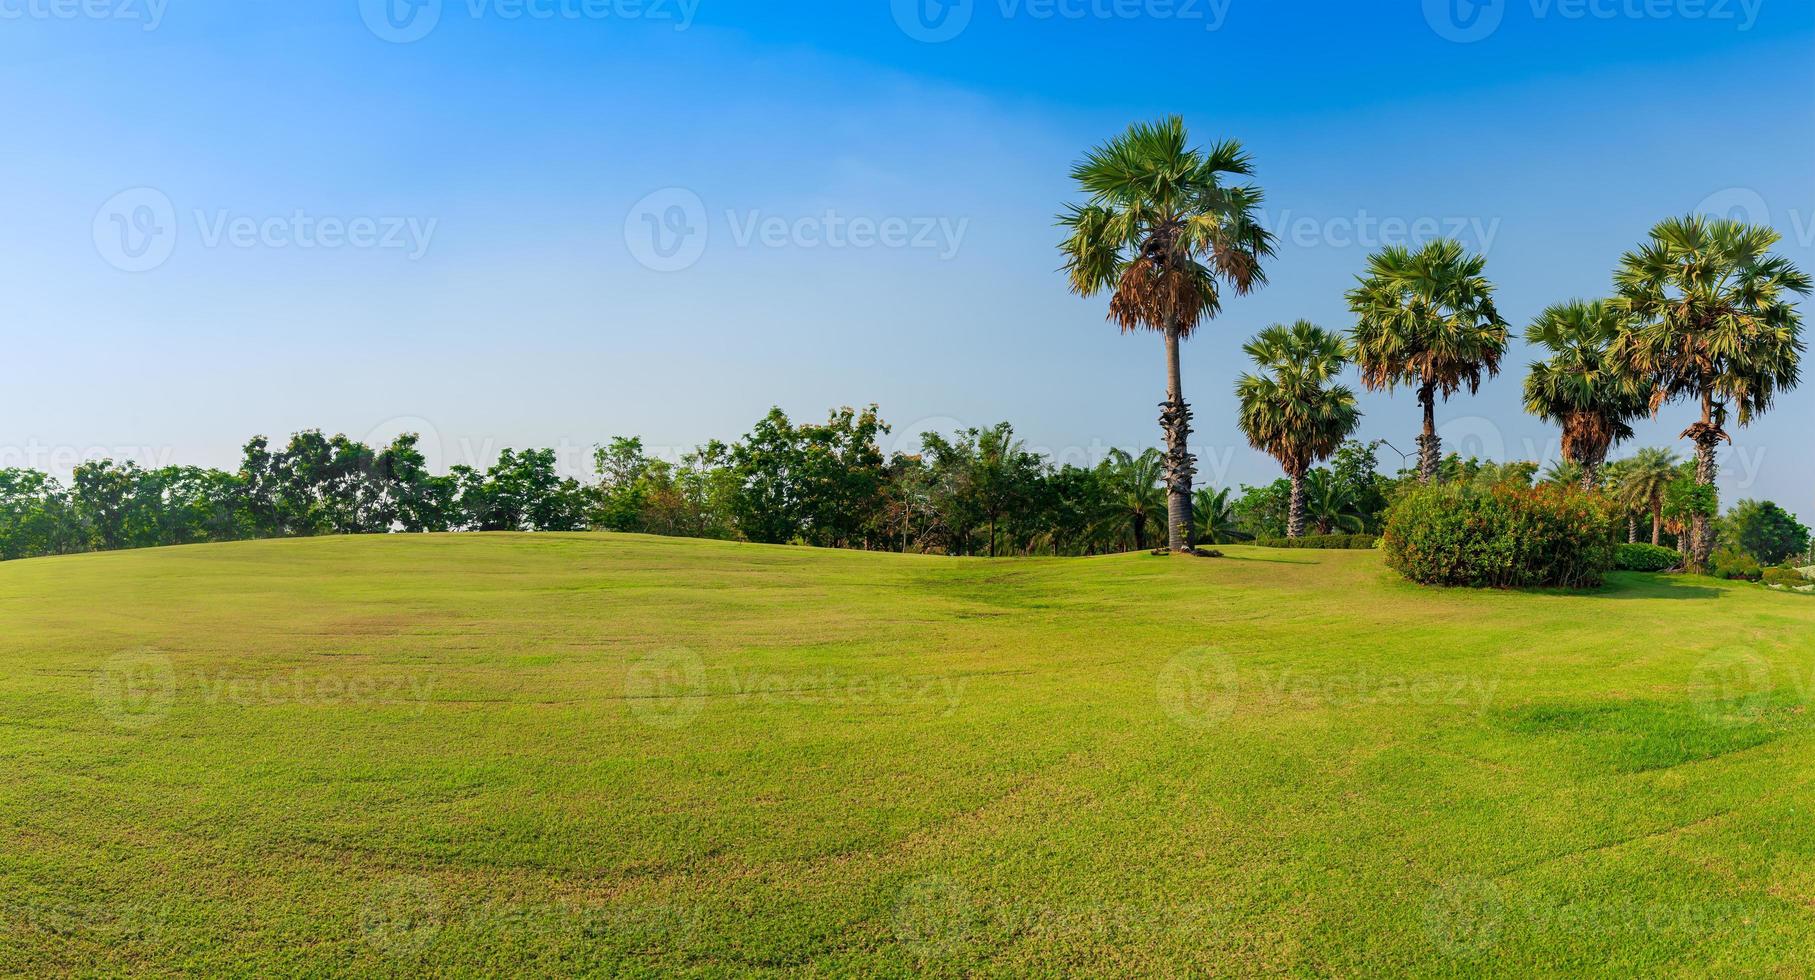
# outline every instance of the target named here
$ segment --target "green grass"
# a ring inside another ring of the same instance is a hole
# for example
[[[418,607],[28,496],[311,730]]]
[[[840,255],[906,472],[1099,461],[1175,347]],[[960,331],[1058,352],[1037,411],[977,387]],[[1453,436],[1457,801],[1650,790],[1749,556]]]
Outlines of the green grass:
[[[1596,593],[1430,591],[1396,580],[1373,552],[1227,549],[1228,559],[951,560],[620,536],[552,534],[321,539],[168,549],[0,564],[0,973],[414,974],[583,973],[1048,974],[1799,975],[1815,962],[1815,746],[1807,711],[1815,674],[1815,603],[1739,583],[1631,574]]]

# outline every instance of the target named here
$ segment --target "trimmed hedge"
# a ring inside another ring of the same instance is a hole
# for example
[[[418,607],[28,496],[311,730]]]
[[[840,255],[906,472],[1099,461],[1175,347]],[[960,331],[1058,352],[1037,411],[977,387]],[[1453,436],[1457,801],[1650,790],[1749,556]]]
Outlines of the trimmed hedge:
[[[1617,535],[1625,530],[1605,499],[1571,488],[1438,484],[1413,488],[1401,494],[1388,512],[1383,543],[1387,564],[1409,579],[1425,584],[1479,587],[1553,587],[1584,588],[1598,586],[1615,562]]]
[[[1676,550],[1646,543],[1625,543],[1618,546],[1616,553],[1615,568],[1624,571],[1660,572],[1679,567],[1683,564],[1683,556]]]
[[[1256,539],[1254,544],[1262,547],[1281,548],[1353,550],[1371,549],[1375,546],[1376,536],[1369,534],[1330,534],[1328,535],[1308,535],[1297,538],[1265,537]]]

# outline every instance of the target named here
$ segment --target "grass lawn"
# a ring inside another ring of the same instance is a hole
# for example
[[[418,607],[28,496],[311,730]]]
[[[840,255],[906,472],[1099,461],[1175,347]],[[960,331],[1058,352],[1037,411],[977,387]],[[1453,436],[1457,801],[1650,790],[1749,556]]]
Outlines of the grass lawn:
[[[1372,553],[1228,549],[1228,559],[957,560],[608,535],[539,534],[272,540],[0,564],[0,973],[432,974],[1025,973],[1803,975],[1815,964],[1815,598],[1696,578],[1620,574],[1598,594],[1429,590],[1399,582]]]

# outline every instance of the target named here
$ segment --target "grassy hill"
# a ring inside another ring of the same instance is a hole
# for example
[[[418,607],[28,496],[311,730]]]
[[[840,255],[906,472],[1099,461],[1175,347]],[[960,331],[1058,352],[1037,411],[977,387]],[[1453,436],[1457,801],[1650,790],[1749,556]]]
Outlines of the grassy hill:
[[[1230,559],[953,560],[607,535],[543,534],[291,540],[96,555],[0,564],[0,972],[414,973],[811,971],[821,973],[1128,972],[1794,974],[1815,960],[1815,755],[1807,708],[1815,677],[1815,600],[1708,580],[1624,575],[1596,595],[1423,590],[1396,580],[1373,553],[1229,549]]]

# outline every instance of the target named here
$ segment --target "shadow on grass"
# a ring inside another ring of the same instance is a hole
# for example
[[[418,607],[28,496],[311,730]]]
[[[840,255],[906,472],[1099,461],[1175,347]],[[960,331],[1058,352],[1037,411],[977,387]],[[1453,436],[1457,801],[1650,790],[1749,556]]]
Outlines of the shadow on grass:
[[[1605,588],[1591,594],[1601,598],[1618,599],[1666,599],[1709,600],[1722,596],[1724,590],[1685,579],[1681,576],[1656,573],[1610,573]]]

